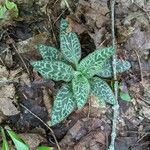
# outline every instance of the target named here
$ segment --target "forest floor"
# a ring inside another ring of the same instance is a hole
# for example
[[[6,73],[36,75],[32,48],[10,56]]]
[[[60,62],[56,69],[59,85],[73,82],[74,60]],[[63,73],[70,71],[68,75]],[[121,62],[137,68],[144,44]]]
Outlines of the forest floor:
[[[55,94],[58,83],[50,80],[45,80],[34,70],[30,64],[30,60],[38,60],[42,58],[35,48],[36,44],[45,44],[54,46],[59,48],[59,27],[61,18],[67,18],[70,24],[71,29],[78,34],[82,49],[82,58],[98,48],[111,45],[111,29],[110,6],[109,0],[68,0],[69,10],[61,0],[14,0],[18,7],[19,11],[19,16],[16,20],[9,19],[0,23],[0,123],[3,127],[7,125],[22,137],[30,146],[34,150],[38,145],[42,144],[51,146],[57,149],[55,142],[51,133],[47,127],[37,118],[32,113],[42,119],[45,123],[50,120],[50,113],[53,102],[53,98]],[[120,116],[117,128],[117,137],[115,143],[115,150],[150,150],[150,0],[116,0],[115,7],[115,28],[116,34],[117,58],[128,60],[131,64],[130,70],[118,76],[118,80],[121,81],[128,90],[131,98],[131,102],[122,101],[119,96]],[[100,108],[92,103],[88,103],[82,110],[76,110],[65,120],[52,128],[56,136],[62,150],[105,150],[109,147],[112,122],[112,109],[110,105],[105,108]]]

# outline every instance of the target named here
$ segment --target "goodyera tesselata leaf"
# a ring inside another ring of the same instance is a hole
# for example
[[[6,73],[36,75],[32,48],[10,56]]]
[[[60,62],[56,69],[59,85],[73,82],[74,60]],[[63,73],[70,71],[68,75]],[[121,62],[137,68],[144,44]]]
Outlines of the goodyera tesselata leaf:
[[[79,73],[77,71],[72,81],[72,85],[74,96],[76,100],[77,104],[77,106],[79,109],[83,107],[86,103],[88,99],[90,90],[90,85],[87,79],[88,78],[86,78],[82,75]]]
[[[69,25],[67,20],[62,18],[60,22],[60,35],[65,34],[67,29]]]
[[[90,54],[82,60],[81,61],[79,65],[78,66],[77,70],[82,72],[87,78],[89,78],[93,76],[99,72],[102,68],[103,65],[107,59],[111,57],[114,53],[115,51],[113,47],[109,47],[107,48],[99,49]]]
[[[81,57],[81,50],[80,43],[76,34],[71,32],[70,33],[62,34],[60,38],[60,45],[61,51],[65,58],[70,62],[74,64],[77,64]]]
[[[51,60],[49,61],[57,60],[59,56],[58,51],[56,48],[50,46],[42,45],[44,44],[40,44],[36,46],[36,47],[41,55],[43,56],[41,57],[45,60]]]
[[[49,124],[54,125],[60,122],[64,119],[74,110],[76,105],[75,106],[75,101],[73,97],[73,94],[70,89],[71,89],[70,86],[65,84],[65,85],[61,87],[61,88],[58,92],[54,100],[54,103],[53,108],[51,114],[51,123]]]
[[[71,79],[73,78],[73,73],[74,71],[72,67],[71,66],[59,61],[53,61],[41,60],[43,61],[39,61],[31,62],[31,63],[35,70],[37,70],[43,77],[47,79],[51,79],[57,81],[59,81],[62,80],[67,82],[72,80]]]
[[[103,64],[101,71],[97,74],[98,76],[107,78],[108,77],[112,77],[113,76],[113,72],[112,61],[113,60],[109,59]],[[122,60],[118,59],[116,61],[116,71],[117,73],[121,73],[130,69],[131,66],[129,62],[127,61]]]
[[[91,82],[91,94],[97,97],[98,102],[101,104],[101,101],[105,101],[106,102],[114,105],[116,102],[115,97],[113,93],[113,92],[108,84],[103,80],[99,78],[95,77]]]

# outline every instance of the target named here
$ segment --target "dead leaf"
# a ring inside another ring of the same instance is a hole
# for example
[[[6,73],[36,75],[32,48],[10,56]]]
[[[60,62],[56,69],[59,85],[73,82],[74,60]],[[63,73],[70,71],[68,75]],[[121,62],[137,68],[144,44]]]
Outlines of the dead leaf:
[[[41,144],[39,143],[47,142],[45,138],[38,134],[32,133],[22,133],[24,134],[19,134],[22,139],[24,139],[24,140],[28,145],[29,143],[30,150],[34,150]]]
[[[13,100],[12,100],[14,97],[15,93],[15,89],[13,84],[9,84],[11,85],[6,85],[0,88],[0,112],[1,110],[3,114],[7,116],[10,116],[15,115],[20,113],[13,103]]]
[[[82,139],[86,139],[86,138],[89,139],[89,138],[91,139],[97,136],[98,135],[93,135],[92,131],[96,129],[101,127],[102,125],[102,121],[100,119],[96,118],[83,118],[85,119],[78,120],[72,128],[68,130],[67,134],[65,136],[60,143],[61,146],[62,144],[62,147],[70,147],[74,145],[75,144],[82,142]],[[89,142],[88,140],[86,144],[89,146]],[[98,134],[101,134],[101,132],[100,130]],[[88,135],[91,134],[91,137]],[[83,141],[85,142],[87,140]],[[104,142],[102,141],[101,141],[102,143]],[[100,138],[99,140],[101,140]]]
[[[24,54],[30,58],[34,57],[33,58],[35,59],[36,57],[35,56],[40,56],[38,52],[37,51],[36,49],[35,51],[35,46],[38,44],[45,44],[45,43],[48,38],[48,33],[44,32],[45,33],[41,33],[37,35],[35,35],[35,36],[23,41],[17,43],[17,49],[19,53]]]
[[[103,150],[107,149],[105,147],[105,135],[102,131],[101,133],[98,129],[98,131],[92,131],[91,133],[84,137],[83,138],[79,143],[74,146],[74,149],[79,150]]]

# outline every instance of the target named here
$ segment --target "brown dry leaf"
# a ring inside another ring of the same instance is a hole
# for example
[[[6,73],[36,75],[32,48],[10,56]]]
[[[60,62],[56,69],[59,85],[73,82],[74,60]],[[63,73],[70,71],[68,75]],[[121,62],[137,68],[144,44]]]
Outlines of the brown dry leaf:
[[[139,63],[141,64],[141,70],[144,78],[145,77],[149,77],[150,75],[150,61],[149,57],[150,41],[149,43],[150,39],[150,31],[141,31],[141,30],[138,26],[134,32],[131,38],[128,40],[126,45],[125,45],[127,50],[131,50],[129,51],[133,54],[130,57],[132,58],[132,62],[133,61],[137,61],[138,58],[136,57],[139,57],[140,61],[141,62],[136,63],[138,62],[135,63],[133,62],[133,67],[135,70],[139,70],[140,69],[138,64]],[[138,56],[134,55],[136,50]]]
[[[6,68],[7,67],[1,66],[0,67],[0,113],[1,111],[3,115],[1,115],[2,118],[4,114],[6,116],[10,116],[18,114],[19,112],[13,103],[13,102],[12,98],[13,99],[15,95],[15,88],[13,84],[6,85],[8,84],[5,83],[9,82],[9,73]]]
[[[132,37],[127,41],[127,48],[131,50],[134,49],[143,50],[141,51],[145,50],[143,51],[150,49],[150,41],[149,43],[150,39],[150,31],[141,31],[141,30],[139,27],[135,29],[133,35],[132,33]]]
[[[87,27],[85,25],[81,24],[80,24],[76,21],[70,17],[67,17],[67,19],[69,23],[69,27],[68,27],[70,31],[75,32],[79,35],[83,33],[83,32],[87,30]]]
[[[106,15],[109,11],[108,7],[107,6],[107,2],[96,0],[89,0],[89,2],[88,2],[81,0],[79,2],[79,4],[83,7],[84,11],[85,20],[86,20],[88,25],[92,25],[96,24],[97,29],[98,28],[101,28],[109,19]],[[80,11],[82,11],[81,9]]]
[[[103,39],[102,38],[106,32],[105,26],[106,24],[110,19],[108,15],[107,14],[109,13],[109,9],[107,5],[107,1],[93,0],[89,0],[88,2],[84,0],[80,0],[78,6],[76,10],[76,14],[77,18],[84,18],[85,22],[85,24],[91,31],[91,29],[94,30],[94,33],[89,33],[90,35],[94,40],[97,49],[98,47],[99,49],[101,42],[102,44]]]
[[[102,124],[102,121],[100,119],[96,118],[83,118],[85,119],[78,120],[74,126],[70,129],[69,129],[67,133],[60,143],[61,146],[64,147],[71,147],[75,144],[77,144],[80,140],[83,141],[80,139],[86,138],[89,134],[93,134],[91,132],[96,129],[99,128],[101,128]],[[99,132],[100,134],[100,131]]]
[[[6,68],[7,67],[5,67],[1,65],[0,66],[0,78],[6,77],[7,78],[9,74]]]
[[[149,119],[150,119],[150,81],[148,80],[144,80],[143,84],[144,88],[144,94],[142,100],[139,100],[138,103],[139,103],[141,107],[140,114]]]
[[[9,79],[13,80],[14,81],[19,82],[23,84],[30,85],[31,83],[29,77],[29,75],[28,74],[24,72],[22,68],[17,68],[19,69],[11,70],[9,74]]]
[[[52,103],[51,102],[52,99],[49,94],[47,90],[44,88],[43,91],[43,100],[48,113],[49,114],[51,114]]]
[[[74,146],[74,149],[79,150],[103,150],[107,149],[105,147],[105,135],[102,131],[101,133],[98,129],[98,131],[92,131],[91,133],[84,137],[83,138],[79,143]]]
[[[48,141],[45,139],[45,138],[38,134],[32,133],[25,133],[21,134],[18,135],[20,135],[23,140],[24,138],[24,140],[28,145],[29,143],[30,150],[34,150],[38,147],[40,143],[44,143]]]
[[[37,35],[35,35],[35,36],[23,41],[17,43],[17,48],[19,53],[21,53],[25,54],[29,57],[31,58],[32,56],[35,60],[35,56],[39,56],[39,55],[37,51],[36,49],[35,51],[35,46],[38,44],[44,44],[48,38],[48,33],[44,32],[42,33],[41,33]]]
[[[15,88],[13,84],[9,84],[11,85],[6,85],[2,87],[0,87],[0,112],[1,110],[3,114],[7,116],[10,116],[15,115],[20,113],[13,103],[13,102],[12,98],[13,100],[15,93]]]

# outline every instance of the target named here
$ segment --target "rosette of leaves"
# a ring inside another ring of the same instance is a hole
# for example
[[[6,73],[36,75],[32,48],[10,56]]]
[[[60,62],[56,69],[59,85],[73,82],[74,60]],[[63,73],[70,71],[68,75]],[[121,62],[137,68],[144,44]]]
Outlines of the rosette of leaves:
[[[62,18],[60,28],[60,50],[50,46],[42,45],[38,45],[37,48],[42,56],[43,60],[31,62],[31,63],[35,70],[37,70],[43,77],[47,79],[51,79],[55,81],[64,81],[66,82],[59,90],[55,97],[51,115],[51,125],[55,125],[63,120],[76,108],[81,109],[85,105],[87,101],[89,96],[94,95],[100,105],[107,103],[114,105],[116,102],[113,92],[110,87],[106,81],[100,78],[101,77],[105,78],[113,76],[113,70],[112,66],[111,57],[115,52],[115,49],[112,47],[107,47],[96,50],[81,60],[81,48],[79,40],[76,33],[71,32],[67,32],[68,22]],[[116,68],[118,73],[128,70],[130,67],[130,62],[124,61],[118,59]]]

